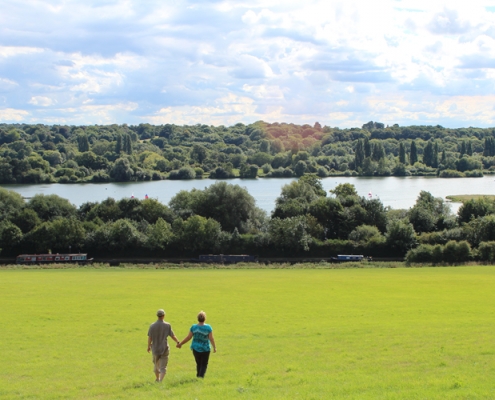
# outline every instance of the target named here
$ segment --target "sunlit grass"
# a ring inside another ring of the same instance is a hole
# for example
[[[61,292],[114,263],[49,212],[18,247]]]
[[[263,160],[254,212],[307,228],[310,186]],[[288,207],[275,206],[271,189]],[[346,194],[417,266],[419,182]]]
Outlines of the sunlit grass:
[[[366,399],[495,399],[495,267],[458,267],[454,268],[388,269],[292,269],[200,270],[120,269],[0,270],[1,329],[0,334],[0,398],[71,398],[288,399],[326,399],[333,398]],[[172,350],[168,373],[162,385],[154,385],[151,358],[146,351],[146,333],[156,310],[162,307],[167,311],[167,317],[179,338],[185,337],[199,310],[206,310],[218,344],[218,353],[212,355],[205,381],[196,381],[193,358],[188,348]]]
[[[447,199],[453,202],[457,202],[464,203],[471,200],[476,200],[484,198],[490,201],[495,200],[495,195],[488,195],[475,194],[471,195],[450,195],[446,196]]]

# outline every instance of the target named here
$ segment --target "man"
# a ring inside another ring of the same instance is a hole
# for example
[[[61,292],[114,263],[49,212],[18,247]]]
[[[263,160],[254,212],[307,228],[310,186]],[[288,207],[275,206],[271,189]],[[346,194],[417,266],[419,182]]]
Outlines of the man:
[[[147,349],[148,353],[152,350],[154,368],[154,372],[156,376],[156,382],[162,382],[165,375],[169,357],[169,347],[167,339],[170,335],[178,345],[179,341],[173,332],[170,324],[164,321],[165,313],[164,309],[158,309],[157,314],[158,320],[150,325],[148,333],[148,347]]]

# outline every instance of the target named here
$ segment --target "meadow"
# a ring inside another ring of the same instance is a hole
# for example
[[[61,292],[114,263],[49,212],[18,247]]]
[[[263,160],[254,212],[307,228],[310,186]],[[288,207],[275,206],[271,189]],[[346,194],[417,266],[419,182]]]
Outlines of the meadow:
[[[467,266],[434,268],[301,269],[179,269],[131,268],[0,269],[0,398],[43,399],[102,399],[106,398],[135,399],[495,399],[495,266]],[[194,361],[187,344],[180,350],[172,347],[168,372],[162,384],[155,384],[150,355],[146,351],[148,325],[156,320],[155,311],[164,308],[177,336],[184,339],[198,311],[205,310],[217,341],[218,352],[211,355],[209,368],[204,380],[196,380]]]

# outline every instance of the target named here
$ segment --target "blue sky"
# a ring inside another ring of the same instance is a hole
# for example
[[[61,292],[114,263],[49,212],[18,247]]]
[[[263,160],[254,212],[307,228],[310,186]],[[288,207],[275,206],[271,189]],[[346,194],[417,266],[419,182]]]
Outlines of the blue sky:
[[[255,121],[305,123],[344,127],[360,126],[370,120],[391,124],[440,124],[448,127],[495,126],[495,8],[492,1],[435,1],[429,0],[319,1],[265,0],[261,1],[117,0],[52,0],[2,0],[0,7],[0,122],[70,124],[153,123],[232,125],[238,122],[251,123]]]

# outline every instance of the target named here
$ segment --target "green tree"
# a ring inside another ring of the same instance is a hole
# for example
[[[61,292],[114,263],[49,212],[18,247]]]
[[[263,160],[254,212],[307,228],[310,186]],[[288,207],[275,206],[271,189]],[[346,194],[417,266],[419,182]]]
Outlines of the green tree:
[[[134,175],[134,171],[131,167],[129,160],[125,158],[120,158],[116,160],[114,165],[110,171],[110,175],[115,181],[120,182],[130,181]]]
[[[14,183],[17,181],[16,180],[13,173],[14,169],[14,167],[7,161],[9,160],[2,159],[4,160],[0,160],[0,183],[6,184],[10,183]]]
[[[173,211],[182,216],[186,217],[193,214],[202,216],[206,218],[212,218],[219,222],[223,230],[231,233],[236,228],[242,233],[247,232],[247,225],[251,219],[258,220],[259,214],[254,198],[249,194],[247,190],[237,185],[232,185],[225,182],[218,182],[201,191],[195,190],[190,192],[182,191],[172,198],[169,204]]]
[[[122,217],[122,212],[118,204],[114,198],[108,198],[99,203],[86,203],[81,206],[79,210],[80,217],[88,221],[96,219],[100,219],[104,222],[115,221]]]
[[[61,164],[64,161],[62,156],[60,152],[59,151],[55,151],[47,150],[49,151],[45,151],[43,155],[43,159],[49,162],[50,166],[54,167]]]
[[[116,138],[115,152],[118,156],[123,150],[123,144],[122,135],[120,134],[118,134]]]
[[[423,163],[427,166],[432,167],[434,163],[434,147],[432,141],[428,141],[428,142],[423,151]]]
[[[471,199],[463,203],[459,209],[458,214],[458,219],[459,223],[466,223],[473,219],[491,214],[495,212],[495,206],[494,202],[485,197],[481,197],[483,198]]]
[[[435,142],[434,148],[433,151],[433,156],[432,167],[434,168],[438,168],[439,162],[438,158],[439,156],[439,149],[438,142]]]
[[[324,228],[324,233],[326,238],[336,238],[340,237],[340,232],[343,221],[343,214],[344,208],[338,199],[328,197],[319,197],[310,204],[308,210],[309,214],[315,217],[320,225]]]
[[[361,245],[365,245],[370,242],[377,244],[385,241],[383,236],[376,226],[365,225],[361,225],[357,227],[349,234],[348,239]]]
[[[167,222],[171,224],[174,219],[174,215],[171,209],[167,205],[160,203],[157,199],[147,198],[149,199],[142,200],[140,205],[142,218],[151,224],[156,223],[160,218]]]
[[[77,164],[93,170],[106,169],[108,165],[108,162],[106,158],[97,155],[91,151],[86,152],[75,156],[75,160]]]
[[[381,159],[385,158],[385,150],[382,143],[380,141],[376,141],[373,145],[372,156],[371,155],[372,160],[376,161],[380,161]]]
[[[291,253],[296,253],[302,251],[308,251],[309,247],[313,240],[309,232],[310,228],[308,224],[306,216],[301,215],[299,216],[281,219],[276,217],[271,219],[269,225],[269,234],[270,242],[276,247],[282,250]]]
[[[456,163],[456,168],[457,170],[462,172],[474,170],[481,170],[482,168],[482,162],[475,158],[476,157],[462,156]]]
[[[192,252],[207,251],[211,253],[220,247],[221,232],[222,230],[219,222],[211,218],[206,218],[199,215],[194,215],[183,221],[180,219],[175,220],[173,224],[173,230],[176,237],[176,244],[186,251]]]
[[[240,178],[249,179],[253,179],[257,177],[258,173],[258,166],[254,165],[252,165],[242,164],[239,171],[240,175]]]
[[[200,163],[203,163],[206,158],[207,158],[208,154],[206,147],[202,145],[198,144],[194,144],[191,153],[190,158]]]
[[[128,219],[120,219],[110,224],[109,229],[109,236],[110,248],[118,250],[134,250],[143,246],[146,242],[146,238],[137,228],[134,222]]]
[[[23,237],[23,234],[20,228],[11,222],[6,220],[2,220],[4,221],[0,221],[0,250],[9,250],[18,245],[21,241]]]
[[[66,218],[75,217],[77,212],[77,208],[67,200],[56,195],[35,194],[28,202],[27,207],[35,211],[42,221],[49,221],[57,217],[61,217]]]
[[[19,227],[24,234],[34,229],[37,225],[41,224],[41,220],[38,215],[33,209],[28,208],[24,208],[17,213],[10,219],[14,224]]]
[[[473,246],[477,246],[479,243],[487,241],[495,241],[495,214],[491,214],[483,217],[479,217],[472,220],[464,225],[463,228],[465,235]]]
[[[282,187],[281,195],[276,200],[276,205],[274,210],[272,213],[272,217],[277,217],[281,218],[292,217],[298,215],[305,214],[310,204],[311,203],[320,197],[324,197],[326,193],[322,187],[320,179],[313,175],[307,175],[302,177],[298,181],[294,181]]]
[[[195,179],[196,177],[196,173],[194,169],[193,168],[184,166],[179,169],[180,170],[172,171],[170,172],[169,179],[174,180],[184,180]]]
[[[249,158],[249,162],[253,164],[256,164],[259,168],[263,165],[268,163],[269,164],[272,162],[273,158],[269,153],[261,152],[257,152],[259,153],[256,153],[250,157]]]
[[[371,157],[372,149],[371,150],[371,145],[368,138],[367,137],[363,139],[365,140],[364,141],[363,146],[364,148],[365,158],[367,158]]]
[[[426,232],[430,232],[436,230],[441,230],[451,225],[453,220],[451,215],[449,206],[444,201],[442,198],[436,198],[426,191],[421,191],[414,206],[409,211],[409,219],[417,233]]]
[[[51,221],[46,221],[36,227],[26,235],[26,242],[30,243],[35,246],[37,252],[46,252],[49,250],[56,252],[68,252],[70,247],[76,249],[83,247],[85,236],[85,231],[83,225],[77,218],[73,217],[66,218],[64,217],[58,217]]]
[[[495,262],[495,241],[488,241],[486,242],[481,242],[478,247],[476,251],[476,255],[478,260],[491,263]]]
[[[400,142],[399,147],[399,162],[402,164],[406,164],[406,152],[405,147],[403,142]]]
[[[443,259],[444,261],[452,264],[465,262],[470,260],[472,255],[471,251],[471,247],[467,241],[462,241],[458,242],[454,241],[450,241],[444,246],[443,253]]]
[[[5,189],[0,187],[0,221],[5,219],[9,220],[16,215],[23,209],[24,205],[24,200],[21,195],[16,192]]]
[[[418,158],[417,147],[415,142],[414,139],[411,143],[410,154],[410,165],[414,165],[418,160]]]
[[[484,144],[483,155],[486,157],[490,157],[495,156],[495,140],[493,137],[489,136],[490,137],[485,137]]]
[[[126,133],[126,134],[123,135],[122,142],[123,140],[122,146],[123,150],[126,154],[130,155],[133,153],[133,149],[132,142],[130,135]]]
[[[337,197],[341,197],[356,196],[358,195],[355,186],[349,183],[343,183],[345,184],[340,184],[335,187],[335,188],[329,191],[333,194]]]
[[[147,245],[150,249],[155,250],[163,250],[167,248],[172,242],[174,238],[173,231],[171,226],[168,222],[161,218],[158,218],[154,224],[149,225],[146,233]]]
[[[416,236],[413,225],[406,220],[396,219],[390,221],[387,227],[387,231],[385,236],[387,245],[391,248],[395,250],[400,254],[404,254],[414,246],[416,242]]]
[[[87,135],[84,133],[80,133],[78,136],[78,148],[79,152],[84,152],[89,151],[89,143]]]
[[[364,143],[361,139],[357,141],[354,160],[355,166],[355,170],[359,170],[359,168],[362,168],[364,161],[365,157],[364,148]]]

